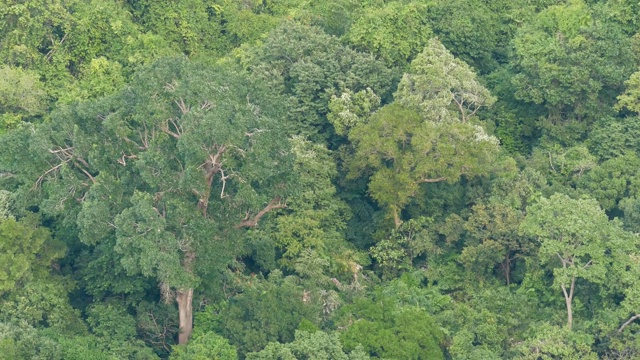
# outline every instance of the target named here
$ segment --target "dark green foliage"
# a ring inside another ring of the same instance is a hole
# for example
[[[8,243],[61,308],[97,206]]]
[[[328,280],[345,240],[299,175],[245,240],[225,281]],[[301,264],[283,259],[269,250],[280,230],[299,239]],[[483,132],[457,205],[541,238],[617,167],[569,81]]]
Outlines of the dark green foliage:
[[[315,321],[318,313],[318,299],[309,298],[304,289],[296,284],[294,278],[284,278],[274,271],[267,280],[251,277],[247,278],[243,288],[243,292],[233,297],[227,302],[218,307],[212,307],[198,317],[196,323],[196,328],[206,331],[215,331],[230,340],[231,344],[237,347],[240,354],[262,350],[269,342],[279,342],[284,343],[293,341],[295,331],[304,319]]]
[[[499,47],[507,44],[499,42],[500,31],[507,26],[500,23],[497,13],[491,9],[491,5],[482,1],[470,0],[437,0],[428,5],[426,13],[434,32],[447,48],[455,55],[475,68],[479,73],[487,73],[493,70],[503,55],[504,50]]]
[[[588,141],[590,152],[603,160],[609,159],[627,154],[640,153],[640,149],[636,140],[640,134],[640,120],[636,117],[627,117],[620,119],[610,118],[606,118],[596,123],[591,132]]]
[[[369,355],[375,358],[430,359],[445,359],[444,354],[441,348],[441,343],[444,337],[441,331],[425,310],[413,307],[396,307],[390,299],[381,299],[374,301],[367,299],[361,299],[342,309],[342,317],[341,322],[346,328],[341,337],[346,350],[354,349],[361,344]]]
[[[357,52],[341,44],[339,39],[323,33],[319,28],[302,26],[291,22],[286,22],[269,34],[263,45],[249,53],[245,65],[257,76],[268,80],[274,88],[280,90],[289,96],[289,117],[296,122],[296,130],[305,135],[315,135],[319,133],[326,136],[332,133],[325,117],[329,110],[328,105],[332,95],[339,95],[348,89],[356,92],[369,88],[384,98],[389,96],[395,84],[397,74],[368,54]]]

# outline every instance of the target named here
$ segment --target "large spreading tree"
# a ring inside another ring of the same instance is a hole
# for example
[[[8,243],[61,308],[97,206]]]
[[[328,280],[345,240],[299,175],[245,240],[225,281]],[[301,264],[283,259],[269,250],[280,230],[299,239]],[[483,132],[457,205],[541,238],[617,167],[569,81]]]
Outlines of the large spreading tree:
[[[36,202],[46,214],[63,216],[68,223],[77,222],[80,240],[88,245],[111,243],[122,267],[130,274],[141,274],[156,281],[166,299],[175,299],[179,307],[180,343],[186,343],[192,330],[192,305],[195,289],[202,285],[201,276],[213,276],[243,251],[242,228],[254,227],[270,211],[284,207],[292,168],[287,134],[282,131],[284,114],[281,107],[282,101],[265,87],[242,74],[226,68],[210,68],[194,64],[183,58],[169,58],[138,72],[130,86],[113,96],[65,108],[52,116],[52,120],[38,127],[25,126],[10,139],[29,151],[9,152],[9,164],[21,164],[29,156],[31,167],[10,169],[23,181],[21,193]]]

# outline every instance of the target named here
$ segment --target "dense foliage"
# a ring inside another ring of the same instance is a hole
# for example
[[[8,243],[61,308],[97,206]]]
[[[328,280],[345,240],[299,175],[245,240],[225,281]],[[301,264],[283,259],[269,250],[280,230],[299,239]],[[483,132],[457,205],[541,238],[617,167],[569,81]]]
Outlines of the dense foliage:
[[[640,4],[631,0],[244,0],[7,0],[0,2],[0,359],[232,359],[638,359],[640,353]]]

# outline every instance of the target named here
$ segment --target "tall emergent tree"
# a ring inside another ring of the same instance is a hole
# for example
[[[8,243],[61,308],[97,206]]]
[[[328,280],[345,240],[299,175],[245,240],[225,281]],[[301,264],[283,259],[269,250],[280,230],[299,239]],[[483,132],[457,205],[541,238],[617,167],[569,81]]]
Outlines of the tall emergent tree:
[[[399,213],[416,193],[421,184],[447,181],[456,182],[463,176],[472,177],[489,173],[492,164],[499,154],[498,139],[487,134],[482,126],[473,119],[480,107],[492,105],[495,100],[486,88],[482,86],[469,66],[455,57],[436,39],[432,39],[411,64],[409,72],[404,75],[395,94],[396,101],[373,114],[366,122],[361,122],[351,129],[348,136],[355,149],[354,157],[349,160],[351,176],[358,177],[364,169],[371,172],[369,190],[374,199],[389,210],[397,228],[401,222]]]
[[[139,71],[130,86],[113,96],[65,108],[52,116],[52,121],[38,128],[13,133],[11,141],[22,142],[29,152],[12,152],[13,164],[25,163],[23,156],[29,157],[33,166],[23,171],[17,166],[11,170],[23,179],[22,191],[41,194],[41,211],[63,215],[68,222],[76,222],[80,231],[80,240],[89,245],[110,242],[122,265],[131,274],[140,274],[156,280],[166,300],[175,299],[179,307],[180,343],[187,343],[192,330],[192,301],[202,276],[213,277],[242,251],[241,228],[256,226],[262,217],[272,210],[284,207],[288,189],[286,176],[291,176],[287,135],[280,130],[284,113],[281,107],[282,101],[264,86],[248,79],[245,75],[226,68],[209,68],[192,63],[183,58],[170,58]]]

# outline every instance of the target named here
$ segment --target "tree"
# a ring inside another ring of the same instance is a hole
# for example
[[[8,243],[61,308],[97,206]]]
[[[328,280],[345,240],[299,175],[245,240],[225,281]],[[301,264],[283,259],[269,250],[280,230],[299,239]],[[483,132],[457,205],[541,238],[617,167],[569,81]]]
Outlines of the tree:
[[[270,95],[265,87],[230,69],[213,69],[192,63],[183,58],[169,58],[140,71],[131,85],[115,95],[98,101],[65,108],[34,134],[18,138],[33,144],[31,155],[40,159],[33,167],[42,166],[40,176],[28,178],[38,170],[22,171],[25,192],[43,189],[42,211],[60,215],[79,226],[81,240],[89,246],[111,241],[122,265],[129,274],[140,274],[157,280],[167,298],[175,298],[179,306],[180,343],[186,343],[192,328],[192,302],[199,274],[215,274],[242,252],[241,229],[255,226],[270,211],[285,207],[288,184],[287,175],[291,175],[288,151],[287,133],[280,129],[284,115],[279,98]],[[57,205],[49,207],[45,204],[54,199]],[[71,185],[74,192],[65,191]]]
[[[300,279],[294,276],[283,277],[281,270],[275,270],[270,273],[269,277],[266,281],[259,276],[247,276],[239,287],[241,292],[221,304],[208,307],[206,312],[201,313],[197,318],[196,330],[203,332],[214,331],[227,339],[236,347],[241,357],[250,352],[260,351],[271,342],[287,343],[293,341],[295,332],[303,321],[315,323],[320,312],[320,299],[298,284]]]
[[[47,275],[49,266],[64,255],[65,249],[64,245],[52,239],[48,230],[39,225],[36,216],[30,216],[17,221],[12,218],[0,218],[0,265],[0,295],[4,293],[9,292],[35,277]]]
[[[595,124],[591,129],[587,142],[591,153],[598,156],[601,161],[608,160],[612,158],[619,157],[626,155],[640,154],[640,148],[635,140],[640,134],[640,122],[637,116],[631,116],[622,118],[605,118]]]
[[[272,342],[259,352],[251,353],[247,354],[247,360],[272,360],[276,359],[281,360],[312,359],[322,360],[322,359],[349,360],[365,360],[370,358],[363,350],[362,347],[358,347],[349,353],[344,352],[338,333],[328,334],[322,331],[309,332],[303,331],[296,331],[295,340],[290,343],[284,344]]]
[[[235,347],[229,344],[228,340],[213,332],[208,332],[199,336],[195,336],[188,345],[182,345],[174,347],[170,357],[171,360],[237,360],[238,358]]]
[[[465,63],[453,57],[437,39],[432,39],[411,64],[409,72],[403,75],[395,95],[396,101],[378,110],[365,121],[348,121],[339,117],[333,121],[344,127],[351,126],[348,137],[353,147],[352,159],[347,159],[351,179],[372,172],[369,183],[370,195],[392,214],[396,228],[401,224],[400,213],[422,184],[446,181],[450,183],[457,182],[462,176],[471,177],[488,174],[499,153],[498,141],[495,137],[487,135],[483,127],[473,122],[475,115],[481,107],[491,105],[495,100],[486,89],[476,80],[476,76]],[[334,100],[332,106],[342,105]],[[361,98],[367,100],[372,97],[366,95]]]
[[[518,74],[512,79],[517,88],[516,96],[522,100],[544,105],[548,112],[546,121],[547,125],[585,122],[589,124],[600,116],[611,112],[615,97],[621,90],[622,82],[628,78],[636,64],[631,49],[630,39],[623,33],[618,25],[596,18],[588,6],[582,1],[575,1],[565,4],[551,6],[537,14],[526,26],[521,27],[513,41],[516,57],[513,63]],[[579,132],[566,135],[574,139],[585,131],[584,123]]]
[[[346,350],[356,349],[361,344],[370,356],[383,358],[422,359],[445,359],[441,346],[444,337],[442,332],[425,310],[410,306],[405,307],[395,306],[391,298],[380,298],[378,299],[359,299],[353,304],[345,307],[340,311],[341,317],[338,324],[347,327],[342,334],[342,341]]]
[[[496,203],[490,203],[486,205],[480,204],[473,206],[471,215],[465,224],[465,228],[470,238],[462,252],[459,260],[469,267],[469,272],[476,275],[482,274],[483,266],[492,271],[496,263],[499,263],[507,285],[511,284],[511,273],[514,261],[532,251],[532,247],[527,238],[519,236],[518,230],[524,215],[520,210],[504,204]]]
[[[46,98],[43,87],[36,74],[32,72],[6,66],[0,67],[0,111],[3,113],[0,116],[0,132],[3,132],[22,120],[37,116],[43,115],[46,107]]]
[[[616,105],[616,109],[620,110],[622,109],[626,109],[632,112],[640,114],[640,71],[636,71],[635,73],[631,74],[630,78],[626,82],[625,80],[626,89],[624,93],[618,97],[618,102]]]
[[[201,0],[159,1],[144,0],[131,2],[132,13],[136,21],[145,31],[158,34],[161,39],[170,43],[173,47],[190,56],[205,59],[209,57],[219,57],[231,48],[229,39],[223,35],[222,19],[219,13],[221,5]]]
[[[446,181],[452,183],[457,181],[463,176],[471,177],[489,173],[492,161],[497,157],[498,149],[497,139],[487,135],[481,127],[459,122],[438,122],[426,120],[415,111],[394,103],[383,108],[370,117],[369,122],[356,126],[348,135],[355,149],[353,159],[349,162],[350,176],[354,178],[362,174],[363,170],[372,172],[369,183],[369,191],[374,199],[390,211],[397,227],[401,224],[400,212],[415,194],[421,184]]]
[[[323,274],[326,270],[335,276],[347,274],[352,275],[352,267],[357,265],[357,253],[354,256],[352,247],[344,238],[344,231],[350,212],[347,204],[338,198],[336,189],[332,181],[337,175],[336,167],[329,151],[322,144],[315,144],[295,135],[291,140],[291,150],[294,157],[293,170],[298,177],[298,186],[302,189],[287,204],[287,209],[274,221],[260,229],[252,232],[252,237],[264,239],[272,239],[282,254],[279,262],[281,267],[298,271],[299,275]],[[318,257],[318,261],[326,262],[329,268],[323,269],[314,264],[303,274],[299,271],[304,268],[303,261],[311,254]]]
[[[54,341],[40,334],[33,328],[25,324],[16,324],[0,323],[0,348],[2,351],[0,354],[0,359],[5,360],[48,359],[57,360],[62,359],[60,346]]]
[[[0,27],[0,36],[3,40],[3,45],[0,51],[0,56],[2,63],[29,68],[36,66],[41,66],[46,62],[54,58],[61,46],[66,40],[73,21],[73,17],[68,8],[77,2],[73,1],[45,1],[37,0],[24,2],[11,0],[3,2],[0,6],[0,15],[2,19]]]
[[[412,62],[408,73],[404,74],[396,92],[395,97],[399,103],[405,106],[417,109],[426,120],[434,122],[445,122],[458,121],[467,124],[482,106],[491,106],[496,100],[490,93],[477,79],[475,74],[467,64],[456,58],[436,39],[431,39],[423,51]]]
[[[331,135],[331,129],[326,117],[331,96],[340,94],[348,89],[355,92],[371,88],[374,92],[384,98],[389,97],[397,75],[372,55],[357,52],[341,44],[338,38],[325,34],[319,28],[303,26],[287,21],[270,33],[263,45],[249,51],[241,61],[255,76],[265,79],[273,88],[281,91],[289,97],[288,106],[289,116],[295,126],[295,131],[316,138],[319,134],[326,139]]]
[[[607,211],[615,210],[622,199],[627,197],[632,193],[631,189],[635,188],[638,181],[638,174],[637,169],[640,164],[640,159],[633,153],[632,153],[607,160],[590,170],[586,175],[579,178],[577,182],[579,188],[583,188],[590,196],[598,200],[603,209]]]
[[[502,1],[494,1],[490,3],[471,0],[455,0],[451,1],[437,0],[432,2],[427,2],[426,16],[435,34],[444,45],[456,56],[472,66],[480,73],[488,73],[495,68],[500,57],[506,56],[505,51],[501,46],[506,47],[508,39],[510,27],[509,21],[501,21],[500,16],[506,9],[497,9],[502,5]],[[508,5],[515,1],[509,1]]]
[[[627,242],[634,243],[633,236],[623,231],[618,222],[610,221],[595,199],[588,198],[576,200],[562,194],[555,194],[549,198],[543,198],[527,209],[527,215],[521,226],[521,230],[524,235],[535,236],[541,243],[538,255],[542,264],[553,271],[554,279],[554,286],[560,288],[564,297],[567,314],[567,329],[571,330],[573,323],[573,303],[576,293],[576,282],[581,279],[596,284],[603,284],[607,278],[610,263],[618,263],[624,259],[616,256],[628,256],[615,250],[618,242]]]
[[[573,331],[569,329],[553,326],[547,323],[544,323],[535,325],[535,332],[518,347],[519,353],[519,358],[528,360],[549,359],[562,359],[579,360],[583,359],[592,360],[598,359],[597,354],[592,351],[591,348],[593,341],[593,337],[587,334]]]
[[[351,44],[357,49],[369,52],[393,66],[404,67],[423,49],[432,34],[427,21],[426,14],[427,7],[423,4],[418,2],[405,3],[398,1],[394,1],[385,4],[381,7],[366,7],[363,15],[358,17],[344,37]]]
[[[433,234],[428,231],[428,227],[433,223],[432,219],[422,217],[408,220],[392,231],[389,237],[380,241],[374,246],[369,249],[372,258],[376,260],[378,265],[382,268],[385,277],[392,277],[388,274],[395,275],[401,271],[411,270],[414,266],[413,261],[418,257],[428,254],[432,254],[438,251],[433,243]]]

